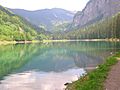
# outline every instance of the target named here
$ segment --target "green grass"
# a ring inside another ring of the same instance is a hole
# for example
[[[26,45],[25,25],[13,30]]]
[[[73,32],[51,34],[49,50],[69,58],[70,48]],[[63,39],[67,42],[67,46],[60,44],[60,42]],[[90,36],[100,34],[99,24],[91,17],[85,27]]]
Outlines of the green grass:
[[[105,81],[108,75],[109,70],[110,72],[111,66],[112,66],[118,62],[118,59],[117,61],[116,57],[120,57],[120,53],[117,53],[117,54],[108,58],[104,64],[97,66],[99,67],[86,75],[82,77],[78,80],[72,83],[67,86],[66,90],[104,90],[104,86],[102,85],[104,85],[104,81]]]

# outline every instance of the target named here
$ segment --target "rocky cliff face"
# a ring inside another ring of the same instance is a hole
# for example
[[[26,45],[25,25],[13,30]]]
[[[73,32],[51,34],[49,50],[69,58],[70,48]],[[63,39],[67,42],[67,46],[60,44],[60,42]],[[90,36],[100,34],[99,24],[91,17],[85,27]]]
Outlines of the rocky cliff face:
[[[80,27],[91,24],[102,19],[113,15],[119,12],[120,10],[120,0],[90,0],[87,4],[85,8],[84,8],[82,12],[78,12],[74,17],[73,22],[73,26],[77,26]]]

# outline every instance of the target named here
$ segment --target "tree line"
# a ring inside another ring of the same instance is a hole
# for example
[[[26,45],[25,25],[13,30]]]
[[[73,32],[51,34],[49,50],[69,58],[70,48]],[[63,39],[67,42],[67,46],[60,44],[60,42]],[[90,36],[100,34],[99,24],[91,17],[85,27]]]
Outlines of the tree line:
[[[39,40],[46,39],[50,38],[46,35],[42,33],[35,31],[35,28],[27,21],[21,17],[14,14],[7,9],[1,6],[0,7],[0,41],[6,40],[9,41],[18,41],[33,40]]]
[[[120,37],[120,13],[116,14],[116,15],[109,18],[106,18],[94,24],[87,26],[83,28],[78,29],[80,30],[75,30],[62,34],[53,35],[53,38],[56,39],[117,39],[115,38],[119,39]]]

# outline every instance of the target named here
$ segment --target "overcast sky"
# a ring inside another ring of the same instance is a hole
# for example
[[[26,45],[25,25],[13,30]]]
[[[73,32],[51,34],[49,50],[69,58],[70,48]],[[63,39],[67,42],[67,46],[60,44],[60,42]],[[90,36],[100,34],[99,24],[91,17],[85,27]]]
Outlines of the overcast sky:
[[[89,0],[0,0],[0,5],[10,8],[16,8],[30,10],[47,9],[46,8],[50,9],[53,8],[61,8],[72,11],[80,11],[84,8],[86,4]]]

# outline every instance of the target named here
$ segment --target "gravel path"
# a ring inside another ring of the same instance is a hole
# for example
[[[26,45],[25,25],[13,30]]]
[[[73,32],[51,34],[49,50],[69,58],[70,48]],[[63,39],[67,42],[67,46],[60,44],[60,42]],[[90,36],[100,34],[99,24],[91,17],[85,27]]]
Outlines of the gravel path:
[[[108,76],[104,84],[105,90],[120,90],[120,58],[118,62],[118,63],[112,67],[111,71],[110,71]]]

